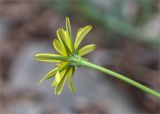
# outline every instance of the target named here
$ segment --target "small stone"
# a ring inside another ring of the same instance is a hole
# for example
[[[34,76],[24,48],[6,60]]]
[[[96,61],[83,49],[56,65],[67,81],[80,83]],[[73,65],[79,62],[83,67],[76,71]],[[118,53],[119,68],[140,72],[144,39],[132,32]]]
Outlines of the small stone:
[[[108,104],[106,100],[105,99],[101,99],[97,101],[94,105],[95,108],[94,109],[96,110],[97,114],[106,114],[108,111]]]
[[[87,98],[79,97],[77,98],[76,98],[73,104],[72,110],[74,110],[72,111],[78,114],[89,114],[89,110],[91,109],[91,105],[88,99]]]

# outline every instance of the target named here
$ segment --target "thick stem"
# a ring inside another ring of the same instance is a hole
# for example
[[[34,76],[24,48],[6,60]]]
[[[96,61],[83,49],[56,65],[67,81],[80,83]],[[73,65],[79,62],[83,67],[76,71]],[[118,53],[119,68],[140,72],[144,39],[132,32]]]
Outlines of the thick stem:
[[[81,60],[80,63],[81,66],[83,66],[95,69],[110,75],[111,76],[112,76],[121,80],[127,83],[140,89],[141,90],[146,92],[150,94],[159,98],[160,98],[160,93],[157,92],[141,84],[137,82],[122,75],[118,73],[112,71],[108,69],[106,69],[102,67],[97,65],[84,60]]]

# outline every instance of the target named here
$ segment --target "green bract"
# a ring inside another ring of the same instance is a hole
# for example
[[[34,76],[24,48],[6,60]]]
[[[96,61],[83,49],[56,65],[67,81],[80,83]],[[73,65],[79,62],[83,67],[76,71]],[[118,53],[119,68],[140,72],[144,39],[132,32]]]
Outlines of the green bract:
[[[93,44],[90,44],[85,46],[81,48],[79,48],[79,46],[81,42],[87,34],[92,28],[93,27],[89,25],[79,29],[77,33],[75,42],[73,42],[72,32],[69,18],[67,16],[66,19],[66,29],[61,28],[57,30],[57,39],[54,39],[53,41],[53,45],[54,47],[58,53],[59,54],[54,54],[40,53],[35,55],[35,59],[39,61],[46,62],[56,62],[56,66],[58,66],[52,70],[42,78],[39,83],[41,84],[44,80],[46,80],[55,76],[55,79],[52,84],[52,87],[55,87],[55,94],[59,95],[62,91],[65,84],[66,80],[68,80],[68,85],[71,91],[75,94],[76,90],[73,84],[72,78],[76,68],[77,67],[79,66],[78,63],[74,63],[74,58],[78,58],[85,59],[80,57],[83,56],[93,51],[97,47]]]

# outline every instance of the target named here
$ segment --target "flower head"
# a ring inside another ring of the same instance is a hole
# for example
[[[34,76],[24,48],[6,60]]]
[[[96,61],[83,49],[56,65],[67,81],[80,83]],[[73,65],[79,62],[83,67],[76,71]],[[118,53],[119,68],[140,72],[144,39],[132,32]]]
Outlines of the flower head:
[[[73,36],[71,28],[70,21],[68,17],[66,17],[66,29],[61,28],[57,30],[57,39],[54,39],[53,41],[53,45],[58,54],[56,54],[40,53],[35,55],[35,59],[39,61],[46,62],[55,62],[57,67],[53,69],[49,72],[41,79],[39,83],[41,83],[45,80],[55,77],[55,79],[52,84],[52,85],[50,86],[55,87],[55,94],[59,95],[62,91],[65,84],[66,80],[68,80],[68,85],[73,94],[74,93],[76,92],[76,90],[73,84],[72,78],[76,68],[79,66],[78,62],[74,62],[75,57],[77,60],[84,59],[86,59],[81,57],[93,51],[97,47],[93,44],[90,44],[85,46],[81,48],[79,48],[81,42],[87,34],[92,28],[93,27],[89,25],[82,28],[79,28],[76,37],[75,42],[73,42]]]

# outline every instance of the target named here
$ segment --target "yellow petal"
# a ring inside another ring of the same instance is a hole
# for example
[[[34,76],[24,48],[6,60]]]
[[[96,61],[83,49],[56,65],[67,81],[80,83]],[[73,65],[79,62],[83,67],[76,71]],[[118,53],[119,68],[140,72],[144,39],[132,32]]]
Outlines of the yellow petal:
[[[71,52],[72,52],[72,43],[71,45],[72,41],[71,43],[71,37],[70,37],[68,32],[67,31],[63,31],[65,36],[65,39],[64,39],[67,45]]]
[[[64,46],[67,53],[70,53],[72,51],[71,48],[71,39],[68,32],[63,29],[59,29],[57,32],[59,41],[62,42],[60,43],[64,45],[62,46]]]
[[[39,82],[40,85],[43,81],[44,81],[55,76],[57,72],[58,69],[59,72],[63,72],[67,67],[67,63],[64,62],[62,63],[57,67],[46,74]]]
[[[64,45],[61,37],[60,32],[61,29],[58,29],[56,33],[58,38],[58,41],[63,45]]]
[[[68,67],[64,74],[61,75],[61,79],[59,83],[56,85],[55,92],[56,95],[60,95],[60,94],[62,91],[65,84],[67,78],[67,74],[69,70],[69,69]]]
[[[66,71],[66,67],[62,68],[63,66],[63,64],[61,68],[58,69],[60,69],[59,72],[61,73],[57,74],[60,76],[60,80],[61,80],[62,76],[64,75]],[[60,82],[58,78],[58,81],[55,77],[55,79],[52,83],[51,85],[52,87],[57,86],[59,82]]]
[[[47,62],[60,62],[60,60],[58,60],[58,58],[63,56],[56,54],[55,54],[41,53],[35,55],[35,59],[38,61]]]
[[[57,84],[56,80],[54,80],[51,85],[53,87],[57,85]]]
[[[69,34],[70,37],[71,35],[71,28],[70,21],[69,17],[66,17],[66,27],[67,31]]]
[[[43,83],[43,81],[48,79],[54,76],[55,76],[56,72],[57,72],[58,68],[56,68],[52,70],[45,75],[39,82],[39,84]]]
[[[53,40],[53,45],[54,47],[57,51],[58,52],[64,56],[68,55],[67,54],[65,49],[63,45],[56,39]]]
[[[75,67],[73,67],[69,70],[68,75],[68,85],[72,93],[76,93],[76,90],[73,84],[72,76],[73,76],[75,69]]]
[[[56,82],[59,83],[61,79],[59,71],[57,71],[55,78]]]
[[[87,54],[95,50],[96,46],[97,45],[92,44],[88,44],[90,45],[87,45],[83,47],[79,50],[79,55],[82,56]]]
[[[63,68],[63,67],[67,67],[68,65],[68,63],[66,62],[62,62],[58,64],[57,65],[59,70]]]
[[[71,41],[70,47],[69,47],[71,51],[71,52],[75,51],[73,43],[72,31],[69,17],[66,17],[66,29],[69,36],[71,40],[70,43]]]
[[[92,26],[88,25],[89,26],[85,26],[84,28],[78,30],[77,37],[76,35],[76,40],[74,46],[76,50],[78,48],[80,44],[83,39],[92,28]]]
[[[79,28],[77,32],[77,36],[78,34],[82,29],[83,28]]]
[[[66,63],[61,63],[63,64],[60,64],[58,68],[60,73],[59,72],[60,78],[61,79],[63,75],[64,75],[66,71],[67,65]],[[53,87],[55,86],[60,82],[56,81],[56,79],[55,79],[52,84],[51,86]]]

